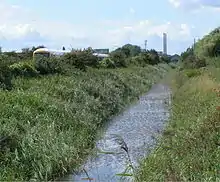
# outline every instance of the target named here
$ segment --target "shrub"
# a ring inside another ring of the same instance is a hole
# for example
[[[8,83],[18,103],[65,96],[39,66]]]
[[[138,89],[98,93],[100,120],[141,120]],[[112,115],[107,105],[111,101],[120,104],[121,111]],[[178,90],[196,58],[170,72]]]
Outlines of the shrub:
[[[35,60],[34,64],[34,68],[41,74],[46,74],[61,73],[62,71],[61,60],[58,58],[46,58],[42,57],[40,58]]]
[[[100,61],[98,57],[94,56],[90,50],[87,50],[83,51],[78,51],[69,53],[65,55],[62,59],[63,63],[70,65],[71,65],[82,70],[85,70],[87,66],[88,67],[95,67],[97,68],[99,64],[99,60]]]
[[[202,74],[200,70],[198,69],[187,69],[189,70],[185,70],[185,72],[186,76],[190,78],[193,77],[200,76]]]
[[[147,54],[142,53],[142,54],[139,55],[132,58],[131,63],[132,64],[138,66],[144,66],[148,64],[149,64],[149,58]]]
[[[220,68],[220,57],[215,57],[211,58],[208,58],[207,61],[207,65],[214,66],[212,67]]]
[[[114,61],[109,58],[107,58],[103,59],[100,63],[100,66],[104,68],[116,68],[116,66],[114,62]]]
[[[0,65],[4,64],[5,65],[10,65],[15,63],[18,62],[18,59],[14,58],[4,54],[0,54]]]
[[[177,64],[170,62],[169,65],[172,69],[175,69],[177,66]]]
[[[154,65],[158,64],[160,61],[159,55],[158,55],[157,51],[156,51],[153,49],[147,52],[149,56],[149,64]]]
[[[8,90],[11,90],[12,88],[12,75],[10,71],[10,70],[7,65],[2,64],[1,66],[0,64],[0,88]]]
[[[204,67],[206,66],[206,62],[205,59],[202,59],[197,57],[193,55],[189,55],[189,56],[184,59],[186,60],[183,60],[183,67],[188,69],[195,68],[199,68]]]
[[[53,180],[62,175],[77,169],[89,153],[94,145],[97,137],[98,127],[104,124],[114,115],[121,111],[125,105],[129,103],[138,96],[147,91],[151,84],[158,80],[161,74],[160,70],[150,66],[146,68],[134,68],[113,70],[103,69],[90,69],[86,72],[79,71],[78,69],[70,76],[56,75],[33,79],[29,79],[19,78],[15,80],[16,89],[12,92],[0,92],[0,121],[1,125],[0,130],[0,140],[6,137],[4,149],[11,152],[5,152],[2,156],[0,151],[1,160],[0,175],[0,181],[44,181]]]
[[[111,60],[113,60],[115,64],[116,67],[126,67],[128,66],[126,60],[127,57],[126,56],[124,52],[120,51],[115,51],[117,52],[112,52],[110,55]]]
[[[160,62],[169,63],[171,62],[170,56],[169,58],[167,55],[162,55],[160,58]]]
[[[14,77],[15,76],[22,76],[33,77],[38,75],[38,73],[36,69],[34,68],[33,63],[29,62],[18,62],[20,63],[16,63],[9,66],[10,69]]]

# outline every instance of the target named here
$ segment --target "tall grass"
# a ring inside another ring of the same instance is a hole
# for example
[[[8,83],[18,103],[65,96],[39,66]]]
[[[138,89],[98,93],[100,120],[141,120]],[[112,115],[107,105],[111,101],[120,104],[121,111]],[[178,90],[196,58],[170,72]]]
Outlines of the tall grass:
[[[95,140],[97,131],[109,118],[119,112],[141,94],[147,91],[153,83],[157,81],[166,71],[160,67],[147,66],[144,68],[109,69],[99,69],[90,68],[85,72],[78,70],[73,71],[67,75],[56,74],[39,77],[18,77],[13,80],[13,90],[9,91],[0,90],[0,165],[0,181],[11,181],[20,180],[24,181],[31,180],[49,180],[65,174],[72,169],[76,169],[90,152]]]
[[[220,115],[219,107],[220,98],[213,89],[219,88],[220,74],[214,67],[213,70],[204,70],[200,72],[201,74],[186,78],[184,71],[182,73],[178,73],[178,77],[173,77],[179,85],[174,85],[175,90],[172,103],[172,115],[169,123],[158,146],[152,153],[152,154],[143,161],[137,175],[140,182],[151,181],[220,181]]]

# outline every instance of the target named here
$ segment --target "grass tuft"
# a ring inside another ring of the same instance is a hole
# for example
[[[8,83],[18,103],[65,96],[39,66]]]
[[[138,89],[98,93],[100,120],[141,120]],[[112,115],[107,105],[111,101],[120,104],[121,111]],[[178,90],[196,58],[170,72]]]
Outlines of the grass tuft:
[[[17,77],[12,80],[13,84],[13,90],[9,91],[0,90],[0,156],[0,181],[12,181],[47,180],[56,178],[64,175],[73,169],[76,170],[94,146],[97,131],[103,125],[114,115],[118,113],[128,104],[132,102],[141,94],[147,91],[165,72],[161,67],[146,66],[145,68],[135,68],[117,69],[113,70],[109,69],[100,69],[88,68],[86,72],[78,70],[72,71],[71,74],[63,75],[59,74],[47,75],[40,77]]]
[[[220,99],[217,93],[213,92],[213,89],[219,88],[219,82],[216,78],[214,72],[210,74],[210,70],[206,70],[199,76],[186,79],[183,73],[178,73],[179,75],[178,79],[182,81],[179,87],[174,86],[175,90],[172,103],[172,115],[169,123],[157,148],[142,163],[137,175],[138,179],[143,182],[148,181],[216,181],[220,180],[220,113],[218,109]]]

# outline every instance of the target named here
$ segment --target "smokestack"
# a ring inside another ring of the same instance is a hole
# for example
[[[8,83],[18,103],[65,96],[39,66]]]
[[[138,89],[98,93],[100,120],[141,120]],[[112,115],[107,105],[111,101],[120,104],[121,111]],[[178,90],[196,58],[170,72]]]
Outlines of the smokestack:
[[[163,33],[163,54],[167,55],[167,34],[165,33]]]

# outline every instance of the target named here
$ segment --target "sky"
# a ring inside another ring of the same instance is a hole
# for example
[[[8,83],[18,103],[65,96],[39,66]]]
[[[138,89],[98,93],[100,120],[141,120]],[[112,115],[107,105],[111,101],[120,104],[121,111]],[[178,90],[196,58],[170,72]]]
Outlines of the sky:
[[[75,48],[85,48],[89,47],[96,48],[108,48],[112,50],[125,44],[129,43],[138,45],[144,48],[144,40],[147,40],[147,48],[162,51],[162,38],[163,32],[167,33],[168,41],[168,54],[180,53],[193,44],[193,40],[201,38],[215,28],[220,26],[220,0],[134,0],[53,0],[0,0],[0,45],[3,50],[21,50],[21,48],[43,45],[49,48],[60,49],[64,46],[68,49]]]

